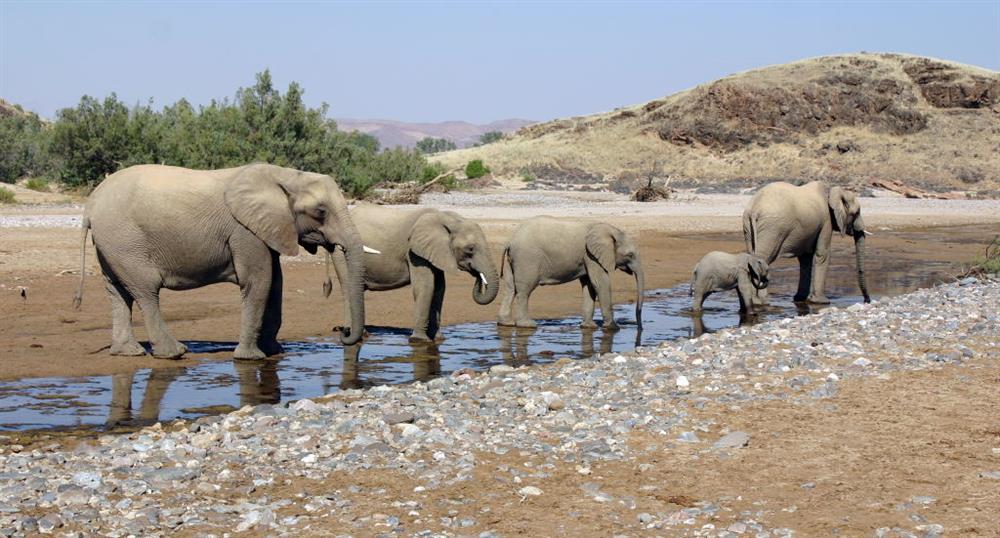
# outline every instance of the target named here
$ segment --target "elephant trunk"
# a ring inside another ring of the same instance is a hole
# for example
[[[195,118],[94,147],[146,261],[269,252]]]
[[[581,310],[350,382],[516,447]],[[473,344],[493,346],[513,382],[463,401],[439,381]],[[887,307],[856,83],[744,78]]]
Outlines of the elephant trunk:
[[[638,261],[633,269],[636,285],[636,296],[635,317],[637,326],[639,331],[642,331],[642,313],[644,298],[644,272]]]
[[[870,298],[868,290],[865,272],[865,233],[860,216],[855,221],[853,234],[855,246],[855,250],[858,278],[858,283],[863,296],[865,303],[870,303]]]
[[[344,213],[345,218],[341,221],[341,239],[340,243],[343,248],[348,270],[346,282],[341,282],[342,290],[345,301],[349,301],[351,317],[349,333],[341,335],[341,340],[344,345],[352,345],[357,343],[362,339],[365,328],[364,279],[364,265],[363,260],[364,252],[361,238],[353,224],[346,215],[346,209]]]
[[[495,268],[492,263],[484,263],[480,265],[473,264],[472,272],[475,281],[472,293],[474,301],[480,305],[489,305],[496,297],[499,290],[499,277]]]

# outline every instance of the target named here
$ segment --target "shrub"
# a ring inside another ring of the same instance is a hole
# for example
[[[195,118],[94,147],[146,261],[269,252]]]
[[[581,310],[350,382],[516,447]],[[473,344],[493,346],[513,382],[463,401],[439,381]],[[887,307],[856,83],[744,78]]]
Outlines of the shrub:
[[[457,149],[457,145],[452,141],[442,138],[425,137],[416,143],[416,149],[425,154],[437,153]]]
[[[528,171],[523,171],[521,175],[521,180],[526,183],[531,183],[536,181],[536,176],[532,172]]]
[[[46,179],[42,178],[35,177],[30,179],[26,181],[24,187],[28,189],[40,192],[49,192],[49,183]]]
[[[490,169],[484,164],[482,160],[477,159],[469,162],[465,168],[465,174],[470,179],[476,179],[484,176],[490,173]]]
[[[0,186],[0,204],[16,203],[15,193],[5,187]]]
[[[479,141],[479,145],[483,145],[492,143],[504,139],[504,134],[499,131],[491,131],[485,133],[480,136]]]

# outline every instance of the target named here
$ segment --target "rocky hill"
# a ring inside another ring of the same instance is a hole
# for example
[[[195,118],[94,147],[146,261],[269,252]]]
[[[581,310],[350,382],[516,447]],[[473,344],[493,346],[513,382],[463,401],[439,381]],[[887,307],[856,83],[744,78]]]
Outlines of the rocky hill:
[[[453,166],[475,158],[484,159],[497,175],[517,176],[553,187],[588,186],[626,188],[649,176],[670,177],[673,185],[748,185],[776,179],[821,179],[858,186],[874,180],[890,180],[929,190],[971,190],[995,194],[1000,187],[1000,73],[958,63],[910,55],[862,53],[815,58],[743,72],[657,100],[596,115],[557,120],[521,128],[511,139],[490,145],[445,153],[435,158]]]
[[[499,131],[507,134],[534,123],[530,120],[514,119],[501,120],[485,124],[477,124],[461,121],[451,121],[436,123],[410,123],[388,120],[337,119],[338,129],[344,131],[356,130],[376,137],[384,149],[399,146],[407,148],[413,148],[418,141],[426,137],[443,138],[451,141],[461,148],[477,143],[482,134],[492,131]]]

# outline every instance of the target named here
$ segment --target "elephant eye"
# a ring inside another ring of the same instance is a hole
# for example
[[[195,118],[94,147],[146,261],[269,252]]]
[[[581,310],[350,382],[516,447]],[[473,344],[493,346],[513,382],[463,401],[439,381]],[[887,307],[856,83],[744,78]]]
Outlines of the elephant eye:
[[[314,218],[321,221],[325,219],[327,212],[324,207],[317,207],[313,213]]]
[[[475,247],[474,245],[466,245],[463,250],[466,254],[470,254],[474,253]]]

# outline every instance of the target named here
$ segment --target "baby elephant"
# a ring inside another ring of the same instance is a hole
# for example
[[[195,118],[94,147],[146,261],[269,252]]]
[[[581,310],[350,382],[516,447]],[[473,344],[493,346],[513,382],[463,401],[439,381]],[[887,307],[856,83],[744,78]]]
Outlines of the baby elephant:
[[[748,253],[732,254],[715,250],[705,255],[695,267],[690,292],[693,297],[692,310],[699,313],[702,309],[702,303],[707,296],[715,292],[737,289],[740,302],[740,312],[753,313],[753,299],[758,291],[768,287],[768,264],[762,257]]]
[[[498,324],[529,328],[537,326],[528,313],[528,298],[538,285],[553,285],[579,280],[583,288],[583,328],[597,327],[593,320],[596,299],[600,304],[605,330],[617,330],[618,326],[613,319],[611,280],[613,270],[618,269],[635,276],[637,288],[636,301],[636,321],[641,329],[644,277],[638,250],[634,242],[621,230],[608,224],[562,221],[547,217],[537,217],[526,221],[515,230],[504,252],[503,278],[504,288]]]

